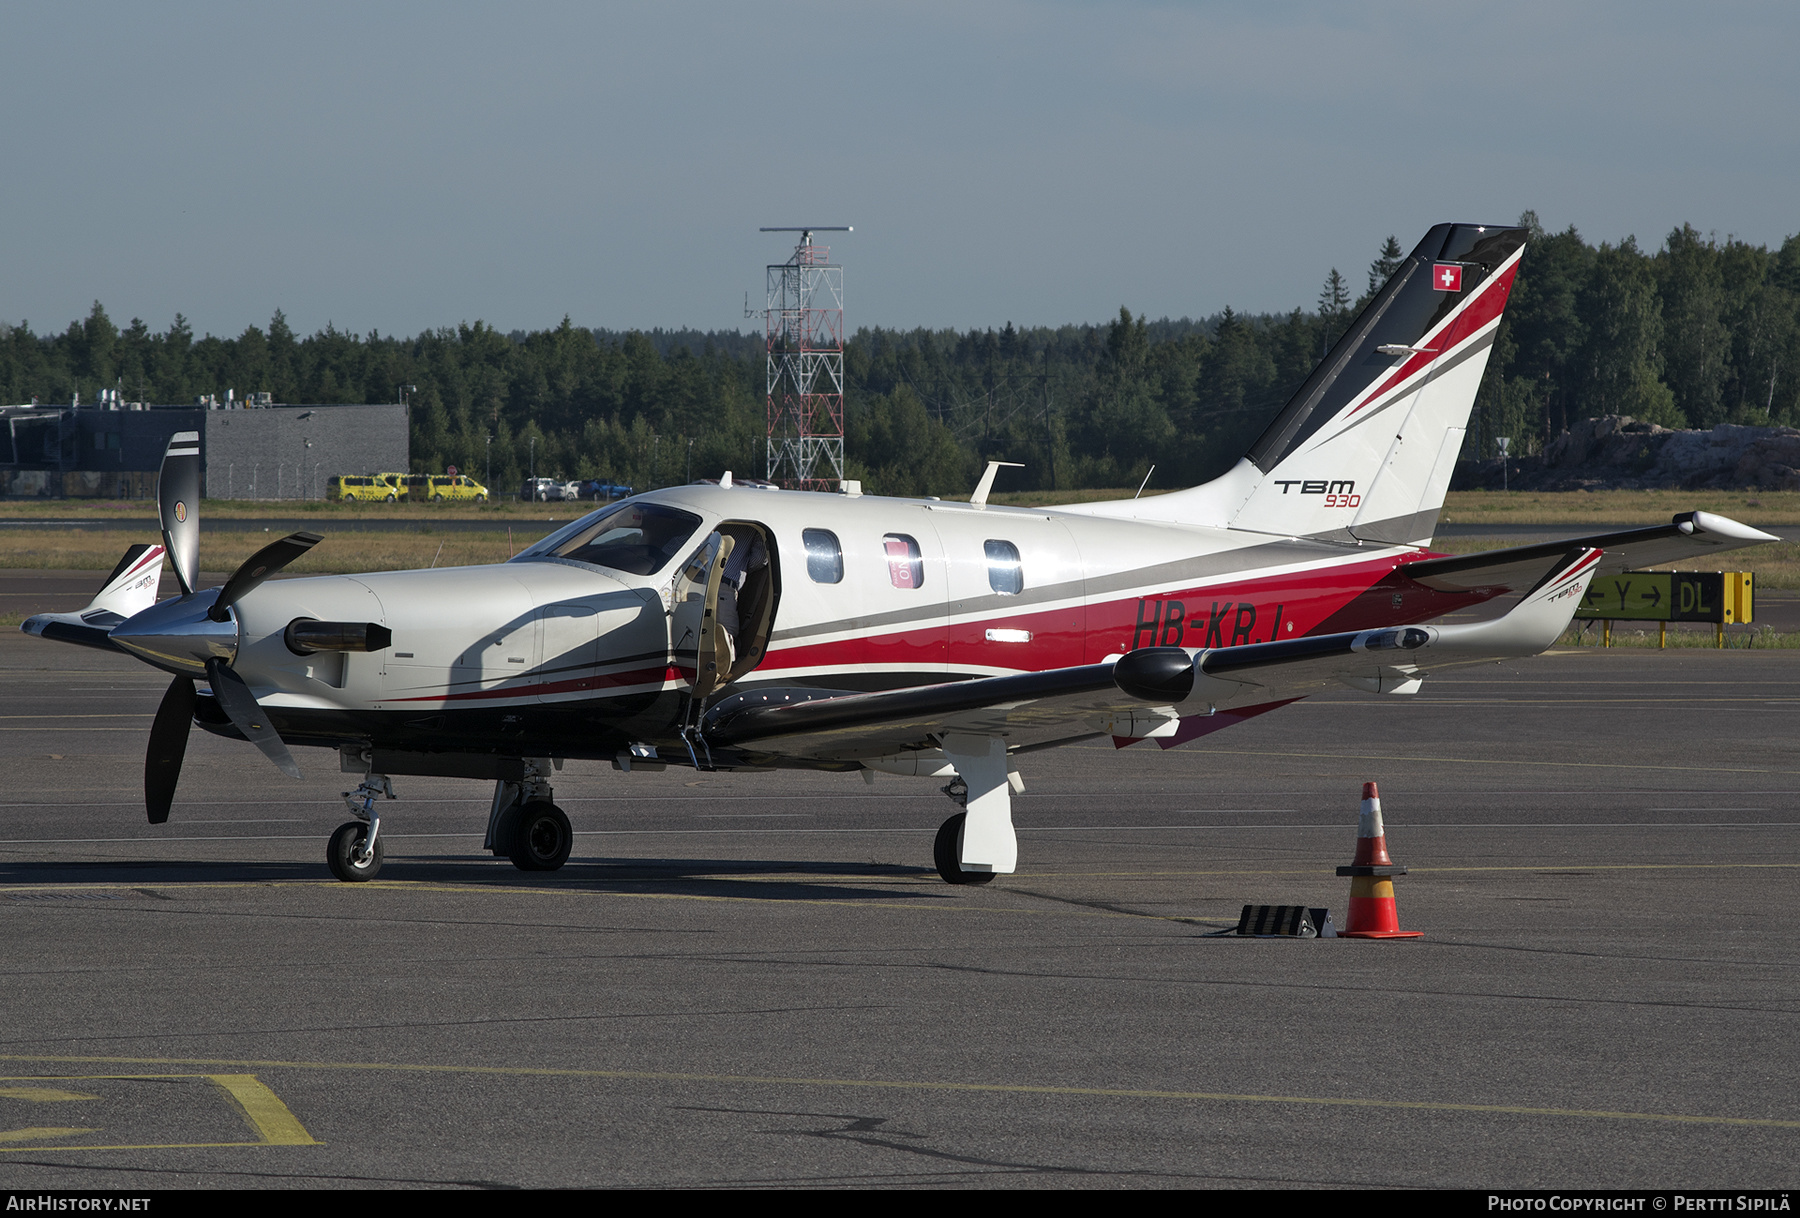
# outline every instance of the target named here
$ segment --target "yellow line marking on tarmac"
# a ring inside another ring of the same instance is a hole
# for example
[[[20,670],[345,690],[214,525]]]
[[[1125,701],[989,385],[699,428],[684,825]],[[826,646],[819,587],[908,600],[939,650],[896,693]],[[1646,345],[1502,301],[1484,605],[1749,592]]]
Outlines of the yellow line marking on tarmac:
[[[276,1095],[253,1074],[169,1073],[133,1074],[107,1073],[51,1077],[19,1076],[0,1078],[0,1082],[41,1081],[155,1081],[193,1079],[211,1082],[259,1137],[253,1141],[147,1144],[36,1146],[0,1146],[0,1154],[18,1150],[96,1151],[101,1150],[139,1150],[321,1145]],[[41,1141],[99,1131],[93,1128],[34,1128],[0,1133],[0,1143],[15,1141]],[[153,1059],[11,1057],[0,1060],[194,1065],[206,1063],[164,1062]],[[103,1097],[68,1094],[57,1098],[99,1099]],[[0,1094],[31,1088],[1,1089]]]
[[[147,713],[137,714],[95,714],[41,715],[0,715],[0,720],[17,720],[21,719],[40,720],[75,719],[108,719],[117,718],[140,719],[153,719],[155,715]]]
[[[1268,1104],[1618,1120],[1699,1125],[1800,1129],[1800,1120],[1673,1113],[1642,1112],[1345,1097],[918,1080],[870,1079],[537,1067],[470,1066],[399,1063],[0,1055],[0,1061],[60,1063],[148,1064],[377,1073],[458,1074],[497,1077],[598,1079],[603,1080],[803,1087],[1010,1095],[1033,1095]]]
[[[63,1127],[29,1127],[14,1130],[0,1131],[0,1143],[39,1141],[69,1137],[98,1131],[93,1128]],[[57,1149],[46,1147],[32,1147],[29,1149]]]
[[[209,1075],[212,1080],[235,1104],[266,1145],[319,1145],[277,1095],[252,1074]]]
[[[463,884],[406,880],[372,881],[351,885],[322,880],[234,882],[174,882],[149,885],[81,884],[0,886],[0,897],[14,893],[113,890],[133,892],[142,887],[154,887],[157,891],[317,888],[347,895],[380,892],[422,892],[464,895],[579,897],[769,903],[767,898],[712,894],[640,893],[588,887],[549,888],[532,886]],[[1800,863],[1708,863],[1598,864],[1561,862],[1530,866],[1408,867],[1409,873],[1474,872],[1665,871],[1772,869],[1800,869]],[[1065,878],[1166,878],[1244,875],[1301,876],[1335,872],[1336,863],[1321,863],[1316,866],[1254,869],[1232,868],[1178,870],[1008,872],[1010,879],[1035,881]],[[957,904],[922,905],[898,901],[802,899],[806,904],[942,912],[1026,913],[1041,916],[1139,916],[1094,912],[1030,910]],[[860,875],[822,876],[806,873],[752,876],[724,872],[713,874],[693,873],[683,878],[697,882],[724,879],[745,883],[788,883],[797,878],[810,882],[837,881],[864,883],[878,882]],[[909,887],[936,891],[938,886],[927,878],[893,880],[898,896]],[[642,880],[607,880],[608,884],[666,882],[663,877],[647,877]]]
[[[20,1099],[35,1102],[47,1102],[97,1100],[101,1098],[95,1095],[43,1087],[0,1087],[0,1098]]]
[[[1791,773],[1789,770],[1759,767],[1708,767],[1520,759],[1515,757],[1489,759],[1448,757],[1422,757],[1358,753],[1352,754],[1207,749],[1189,755],[1197,757],[1212,755],[1234,755],[1252,757],[1273,757],[1352,762],[1391,762],[1433,764],[1458,764],[1531,767],[1589,768],[1707,773]]]

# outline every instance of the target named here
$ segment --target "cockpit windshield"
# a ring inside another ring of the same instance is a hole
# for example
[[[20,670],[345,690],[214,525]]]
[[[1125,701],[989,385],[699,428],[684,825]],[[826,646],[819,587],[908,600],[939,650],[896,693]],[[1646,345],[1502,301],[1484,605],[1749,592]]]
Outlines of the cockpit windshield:
[[[558,557],[640,576],[653,575],[666,566],[702,523],[699,515],[653,503],[627,501],[579,520],[521,552],[516,559]]]

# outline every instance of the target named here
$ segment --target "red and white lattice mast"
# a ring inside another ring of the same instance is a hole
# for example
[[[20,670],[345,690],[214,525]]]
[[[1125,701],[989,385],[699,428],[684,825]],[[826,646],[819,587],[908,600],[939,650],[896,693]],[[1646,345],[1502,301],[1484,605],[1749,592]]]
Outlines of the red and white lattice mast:
[[[848,226],[763,227],[762,232],[797,232],[802,235],[788,262],[766,266],[767,477],[790,489],[832,491],[840,488],[844,474],[843,267],[829,263],[830,248],[813,244],[814,232],[854,231]]]

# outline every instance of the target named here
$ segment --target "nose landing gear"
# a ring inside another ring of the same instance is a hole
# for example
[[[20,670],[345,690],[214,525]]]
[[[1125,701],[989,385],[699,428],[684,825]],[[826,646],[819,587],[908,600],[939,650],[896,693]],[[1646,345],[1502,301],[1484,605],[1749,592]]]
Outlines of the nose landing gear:
[[[342,882],[361,882],[375,878],[381,868],[384,851],[379,835],[380,818],[375,805],[378,798],[395,799],[389,776],[370,773],[355,791],[342,793],[348,808],[358,819],[342,824],[329,839],[327,861],[332,874]]]

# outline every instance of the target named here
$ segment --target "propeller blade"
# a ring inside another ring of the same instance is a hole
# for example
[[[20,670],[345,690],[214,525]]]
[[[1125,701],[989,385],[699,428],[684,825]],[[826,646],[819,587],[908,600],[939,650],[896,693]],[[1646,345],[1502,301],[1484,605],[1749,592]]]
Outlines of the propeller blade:
[[[199,432],[175,432],[166,448],[158,479],[158,506],[165,547],[182,593],[191,594],[195,589],[198,575],[199,507],[201,487],[201,466]]]
[[[208,659],[206,666],[213,694],[234,725],[280,769],[290,777],[301,778],[301,773],[285,744],[270,724],[268,718],[239,674],[220,658]]]
[[[196,702],[195,684],[192,678],[183,675],[175,678],[165,693],[152,725],[145,761],[145,794],[148,819],[151,824],[162,824],[168,820],[185,753]]]
[[[323,540],[323,536],[301,530],[264,547],[243,563],[222,588],[207,616],[214,621],[225,621],[231,605]]]

